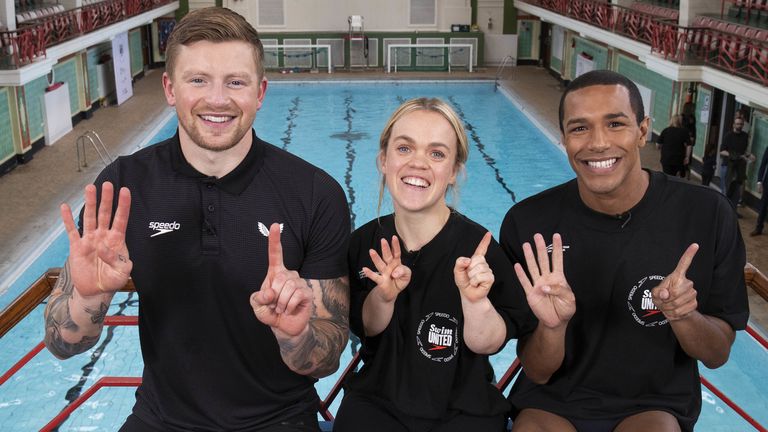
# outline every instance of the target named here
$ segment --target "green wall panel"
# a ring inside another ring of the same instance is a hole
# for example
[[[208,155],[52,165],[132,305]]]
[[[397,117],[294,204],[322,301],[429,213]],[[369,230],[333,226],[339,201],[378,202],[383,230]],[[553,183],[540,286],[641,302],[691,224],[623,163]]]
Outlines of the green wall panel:
[[[130,53],[131,75],[134,76],[143,71],[143,61],[142,48],[141,31],[138,29],[129,32],[129,47]]]
[[[43,97],[44,92],[47,85],[47,78],[43,76],[24,85],[25,93],[25,100],[27,109],[27,113],[29,121],[29,133],[30,139],[33,143],[44,136],[44,126]]]
[[[517,9],[514,4],[514,0],[504,0],[503,25],[502,34],[517,34]],[[476,13],[473,17],[473,24],[477,24]]]
[[[87,54],[87,63],[89,87],[91,102],[96,101],[100,91],[97,73],[97,66],[102,55],[109,55],[111,59],[111,43],[107,42],[88,49]]]
[[[626,76],[635,82],[650,89],[653,93],[653,108],[650,110],[653,130],[658,133],[669,125],[674,94],[674,81],[663,76],[646,68],[644,64],[624,56],[620,55],[618,63],[618,72]]]
[[[571,67],[571,75],[575,74],[577,57],[582,53],[589,55],[594,63],[594,69],[609,69],[608,60],[608,48],[579,37],[574,37],[575,44]],[[573,75],[571,79],[575,78]]]
[[[7,88],[0,88],[0,130],[8,132],[0,133],[0,161],[4,161],[15,153],[13,142],[13,138],[10,107],[9,96],[9,92]]]
[[[78,80],[77,75],[77,57],[73,57],[62,63],[57,64],[53,67],[54,71],[54,78],[56,82],[67,82],[70,101],[70,111],[72,115],[80,112]]]
[[[758,158],[755,162],[749,165],[747,185],[748,189],[756,191],[757,190],[755,178],[764,153],[768,147],[768,116],[753,110],[752,124],[753,122],[753,133],[751,145],[751,152]]]
[[[708,140],[709,122],[709,116],[711,115],[712,99],[712,91],[699,85],[697,93],[698,93],[695,110],[696,120],[696,144],[693,150],[694,156],[700,159],[703,159],[705,148]],[[702,111],[704,111],[707,116],[702,123]]]
[[[530,59],[532,54],[534,21],[530,20],[518,20],[518,59]]]

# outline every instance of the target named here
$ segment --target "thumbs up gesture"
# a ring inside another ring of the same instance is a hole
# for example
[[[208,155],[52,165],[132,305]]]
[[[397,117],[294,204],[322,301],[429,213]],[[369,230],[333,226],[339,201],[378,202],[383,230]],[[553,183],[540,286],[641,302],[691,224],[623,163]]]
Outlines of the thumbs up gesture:
[[[697,291],[694,289],[693,282],[686,277],[686,273],[691,264],[693,259],[699,248],[698,244],[693,243],[686,249],[673,272],[669,275],[656,287],[652,291],[653,302],[669,321],[674,321],[683,319],[696,310],[697,306]]]
[[[259,291],[254,292],[250,298],[250,303],[257,318],[263,323],[271,327],[274,332],[281,332],[287,337],[297,336],[307,329],[313,306],[313,292],[307,283],[301,279],[297,271],[290,271],[283,265],[283,253],[280,238],[280,225],[274,222],[270,227],[268,241],[268,260],[269,264],[266,276]]]
[[[485,258],[492,237],[490,232],[487,232],[481,240],[471,258],[463,257],[457,258],[454,269],[454,277],[461,296],[470,303],[474,303],[487,297],[489,291],[495,280],[493,273],[488,264]]]

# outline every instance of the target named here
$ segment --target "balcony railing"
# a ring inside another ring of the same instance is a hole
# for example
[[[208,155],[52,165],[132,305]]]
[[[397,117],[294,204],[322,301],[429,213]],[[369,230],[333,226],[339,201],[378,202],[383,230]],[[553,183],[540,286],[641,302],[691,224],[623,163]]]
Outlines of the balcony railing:
[[[650,45],[653,52],[666,59],[681,64],[704,64],[761,84],[768,86],[768,32],[736,24],[722,28],[688,27],[681,27],[673,20],[669,20],[636,10],[615,5],[599,0],[524,0],[525,2]]]
[[[37,60],[45,58],[47,48],[94,31],[101,28],[172,2],[174,0],[105,0],[100,2],[65,11],[41,18],[24,22],[17,30],[0,32],[0,69],[16,69],[27,65]]]

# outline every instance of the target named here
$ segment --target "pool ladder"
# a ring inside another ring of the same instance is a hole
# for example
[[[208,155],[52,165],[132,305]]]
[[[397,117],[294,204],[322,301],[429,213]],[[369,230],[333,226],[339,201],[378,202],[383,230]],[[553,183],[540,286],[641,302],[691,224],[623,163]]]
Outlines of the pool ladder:
[[[77,161],[77,171],[81,172],[83,167],[87,167],[88,166],[86,154],[86,144],[88,141],[101,159],[104,164],[107,165],[113,161],[111,156],[97,132],[93,130],[88,130],[82,135],[78,137],[76,141]]]
[[[503,72],[505,67],[508,63],[512,66],[516,66],[516,59],[510,55],[505,56],[497,70],[495,77],[494,92],[498,89],[499,85],[499,81]]]

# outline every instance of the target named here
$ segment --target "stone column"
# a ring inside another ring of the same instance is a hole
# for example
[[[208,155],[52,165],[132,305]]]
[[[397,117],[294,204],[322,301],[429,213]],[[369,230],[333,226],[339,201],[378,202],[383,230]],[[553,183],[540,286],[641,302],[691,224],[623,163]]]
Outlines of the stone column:
[[[680,6],[679,25],[683,27],[688,27],[692,25],[697,15],[706,14],[720,14],[723,6],[721,0],[680,0]],[[723,12],[727,12],[727,4],[726,6]]]

